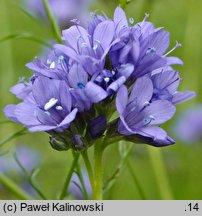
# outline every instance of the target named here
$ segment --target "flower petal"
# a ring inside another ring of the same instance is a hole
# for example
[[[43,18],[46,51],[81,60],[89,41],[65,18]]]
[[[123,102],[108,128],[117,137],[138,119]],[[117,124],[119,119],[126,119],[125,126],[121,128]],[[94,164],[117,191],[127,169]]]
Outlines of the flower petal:
[[[9,105],[5,107],[3,111],[4,111],[4,115],[9,119],[12,121],[17,122],[15,123],[20,123],[17,118],[15,114],[16,105]]]
[[[116,105],[117,111],[120,113],[118,114],[123,114],[124,111],[127,105],[128,101],[128,91],[125,85],[122,85],[118,91],[117,94],[116,101]]]
[[[178,72],[171,70],[173,71],[166,71],[153,75],[151,78],[153,82],[154,88],[156,88],[160,91],[165,89],[169,91],[169,93],[173,94],[177,89],[179,85],[180,81],[180,78]]]
[[[64,30],[63,30],[62,34],[65,41],[66,45],[70,47],[78,53],[79,53],[79,48],[78,44],[84,43],[89,47],[90,47],[89,36],[88,38],[88,33],[83,27],[76,25],[73,26],[68,29]]]
[[[175,142],[172,138],[168,136],[166,132],[161,128],[157,126],[148,126],[150,127],[143,128],[137,133],[139,134],[143,137],[139,138],[141,139],[147,143],[154,146],[159,147],[161,147],[174,144]]]
[[[30,126],[40,125],[41,124],[37,119],[35,116],[35,111],[36,107],[34,105],[26,103],[21,103],[17,105],[16,104],[16,108],[14,112],[19,122],[29,127]]]
[[[146,77],[142,77],[136,80],[135,84],[133,85],[129,99],[129,103],[135,99],[135,97],[138,101],[138,104],[142,105],[146,102],[148,102],[150,101],[153,94],[153,86],[152,82],[150,78],[145,76]]]
[[[22,83],[19,83],[17,84],[11,88],[10,89],[11,92],[15,95],[16,95],[17,98],[21,99],[25,99],[29,94],[31,91],[31,85]]]
[[[114,15],[114,21],[116,25],[116,29],[119,31],[124,27],[128,27],[128,23],[126,15],[124,11],[121,7],[117,7],[115,10]]]
[[[87,83],[85,89],[85,94],[89,100],[93,103],[97,103],[104,99],[108,96],[107,92],[99,86],[94,83],[91,81]]]
[[[177,57],[166,57],[167,63],[167,65],[175,65],[173,64],[183,65],[184,64],[182,60]]]
[[[153,102],[142,111],[142,115],[145,116],[145,120],[148,118],[152,118],[151,125],[157,124],[161,124],[167,121],[172,118],[175,113],[176,109],[174,105],[170,102],[166,100],[157,100]]]
[[[75,118],[78,111],[78,109],[76,108],[74,109],[73,109],[71,113],[68,114],[65,118],[58,126],[59,127],[65,126],[72,122]]]
[[[182,92],[177,92],[173,95],[173,99],[172,102],[174,105],[179,104],[186,101],[191,99],[195,97],[196,95],[196,93],[192,91],[184,91]]]
[[[107,49],[110,45],[114,37],[115,27],[114,28],[114,23],[111,21],[107,20],[107,21],[102,22],[99,24],[97,26],[94,32],[93,38],[94,42],[98,42],[98,49],[100,45],[103,49],[103,51]]]
[[[118,90],[126,81],[126,77],[124,76],[122,76],[120,77],[109,85],[107,89],[107,91],[109,94],[110,95]]]
[[[84,88],[88,80],[88,75],[84,70],[79,64],[73,64],[71,68],[70,69],[68,76],[68,80],[71,87],[76,88],[80,87],[77,85],[79,84],[83,84]]]

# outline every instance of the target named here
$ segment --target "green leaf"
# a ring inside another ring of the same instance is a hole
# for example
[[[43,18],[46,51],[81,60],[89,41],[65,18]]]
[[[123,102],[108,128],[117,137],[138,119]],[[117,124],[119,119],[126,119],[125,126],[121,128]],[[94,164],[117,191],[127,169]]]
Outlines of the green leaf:
[[[40,44],[44,46],[46,46],[50,48],[52,47],[51,44],[48,43],[47,40],[45,40],[41,38],[35,36],[29,33],[25,32],[23,33],[16,33],[5,36],[2,38],[0,38],[0,42],[4,42],[8,40],[17,39],[24,39],[32,41]]]
[[[125,143],[127,142],[121,141],[119,143],[119,150],[120,158],[121,156],[120,162],[117,168],[110,178],[107,181],[104,187],[104,190],[105,192],[109,190],[114,185],[124,168],[127,162],[128,158],[133,150],[134,148],[134,144],[127,145],[129,144]]]

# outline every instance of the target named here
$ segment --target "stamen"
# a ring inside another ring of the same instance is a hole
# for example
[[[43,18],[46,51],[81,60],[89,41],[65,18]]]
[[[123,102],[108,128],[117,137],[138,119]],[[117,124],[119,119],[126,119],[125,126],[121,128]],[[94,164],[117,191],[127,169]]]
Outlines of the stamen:
[[[80,40],[82,37],[83,36],[79,35],[75,38],[78,40]]]
[[[62,55],[61,54],[58,58],[58,64],[62,64],[64,60],[64,56]]]
[[[98,48],[98,44],[96,44],[98,43],[94,44],[93,49],[94,50],[96,50]]]
[[[176,41],[176,45],[168,52],[163,56],[165,57],[169,55],[171,53],[177,48],[183,45],[177,42],[179,41]]]
[[[80,24],[80,20],[75,18],[76,19],[69,20],[75,25],[79,25]]]
[[[132,25],[134,22],[134,18],[130,17],[132,18],[129,18],[129,23]]]
[[[43,113],[47,116],[50,116],[51,115],[50,112],[46,111]]]
[[[113,69],[112,72],[113,77],[116,73]]]
[[[146,101],[144,104],[144,107],[146,107],[150,105],[150,102]]]
[[[62,106],[56,106],[56,110],[60,111],[64,109],[63,108]]]
[[[141,24],[145,24],[144,23],[147,19],[149,16],[149,14],[147,13],[145,13],[145,16]]]
[[[152,120],[155,120],[155,117],[152,115],[151,115],[148,117]]]
[[[125,24],[121,26],[120,25],[120,29],[128,28],[127,27],[127,25]]]
[[[82,49],[83,48],[87,48],[88,46],[88,44],[84,42],[81,44]]]
[[[52,98],[44,105],[44,110],[46,110],[46,111],[52,108],[58,101],[58,99]]]
[[[55,67],[55,62],[53,61],[50,65],[50,69],[54,69]]]
[[[150,124],[152,120],[155,120],[155,117],[151,115],[148,117],[143,119],[143,126],[146,126]]]
[[[109,82],[110,80],[110,78],[109,77],[105,77],[104,80],[105,82]]]
[[[135,106],[131,108],[131,112],[134,112],[136,110],[136,106]]]
[[[52,62],[50,59],[47,59],[47,63],[49,66]]]

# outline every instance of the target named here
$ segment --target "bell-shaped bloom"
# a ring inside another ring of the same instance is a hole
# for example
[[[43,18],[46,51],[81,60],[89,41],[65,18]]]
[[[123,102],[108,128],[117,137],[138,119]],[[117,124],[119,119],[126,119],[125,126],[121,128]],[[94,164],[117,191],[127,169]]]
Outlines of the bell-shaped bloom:
[[[167,57],[167,56],[173,49],[166,54],[165,53],[168,48],[170,43],[168,38],[170,37],[169,32],[165,31],[160,28],[155,29],[152,23],[146,22],[147,14],[143,21],[134,25],[135,26],[129,26],[125,13],[121,8],[117,7],[114,13],[114,20],[116,32],[116,37],[120,38],[120,41],[112,49],[110,54],[111,56],[112,64],[115,66],[126,63],[130,63],[134,65],[134,71],[132,75],[133,78],[137,78],[150,73],[154,70],[163,67],[167,65],[178,64],[182,64],[181,60],[175,57]],[[176,47],[181,45],[177,44]],[[129,21],[133,24],[133,22]]]
[[[107,120],[105,116],[103,115],[101,115],[95,118],[90,122],[88,127],[88,131],[90,134],[92,138],[97,138],[102,136],[105,131],[107,127]]]
[[[48,77],[54,79],[62,80],[67,81],[68,79],[69,65],[71,65],[72,64],[68,57],[65,56],[60,53],[55,51],[56,50],[52,50],[46,55],[44,60],[37,58],[32,62],[26,64],[26,66],[34,72],[36,76],[43,76]]]
[[[152,100],[157,100],[161,99],[163,100],[167,100],[171,101],[174,105],[184,102],[191,99],[196,96],[195,92],[191,91],[181,91],[183,92],[178,91],[178,87],[180,83],[180,77],[177,71],[171,70],[166,70],[159,73],[155,74],[151,76],[151,79],[153,83],[154,88],[154,92]]]
[[[175,106],[172,105],[172,103],[166,100],[158,100],[151,102],[152,97],[153,93],[153,85],[151,81],[148,77],[143,77],[138,79],[132,88],[132,89],[128,98],[128,92],[127,87],[123,86],[119,89],[116,100],[116,104],[117,110],[120,115],[120,119],[118,125],[118,132],[123,135],[139,135],[146,139],[148,138],[152,140],[151,144],[157,146],[163,146],[175,143],[167,134],[164,130],[157,126],[167,121],[172,118],[175,112]]]
[[[10,119],[14,121],[25,125],[31,132],[40,131],[49,131],[51,130],[62,131],[66,128],[68,128],[71,122],[75,119],[78,109],[72,109],[72,101],[71,96],[67,87],[64,81],[54,80],[44,77],[38,77],[34,82],[32,86],[32,91],[29,96],[27,96],[25,100],[21,103],[17,105],[8,105],[4,110],[5,115]]]
[[[22,81],[24,82],[20,82],[12,87],[10,90],[15,96],[16,94],[16,97],[23,100],[24,99],[29,95],[32,90],[32,86],[30,82],[28,82],[30,83],[26,82]]]
[[[56,50],[63,52],[67,56],[73,59],[77,62],[82,65],[86,72],[91,75],[97,74],[102,71],[105,63],[105,58],[109,51],[111,47],[116,41],[112,40],[114,39],[115,27],[113,21],[109,20],[105,20],[97,25],[94,31],[93,35],[89,35],[88,31],[79,25],[75,25],[68,29],[63,31],[63,39],[66,45],[59,44],[55,45]]]

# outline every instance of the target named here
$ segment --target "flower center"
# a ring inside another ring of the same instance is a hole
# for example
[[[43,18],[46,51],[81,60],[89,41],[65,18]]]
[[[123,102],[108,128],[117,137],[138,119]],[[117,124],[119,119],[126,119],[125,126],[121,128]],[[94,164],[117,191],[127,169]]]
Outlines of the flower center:
[[[80,89],[84,89],[85,87],[85,86],[82,82],[78,82],[77,85],[78,88]]]

